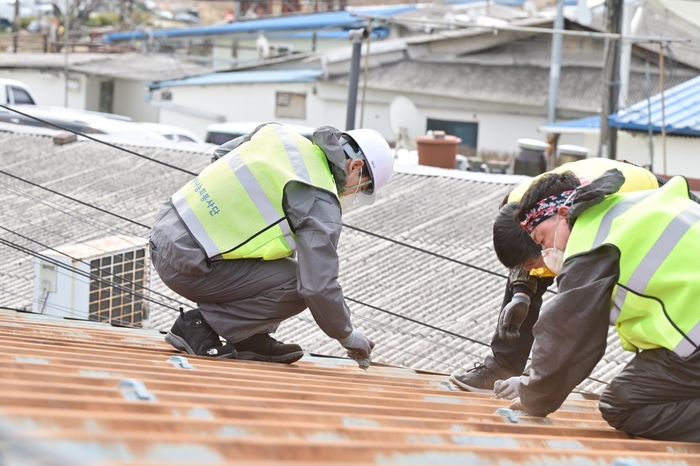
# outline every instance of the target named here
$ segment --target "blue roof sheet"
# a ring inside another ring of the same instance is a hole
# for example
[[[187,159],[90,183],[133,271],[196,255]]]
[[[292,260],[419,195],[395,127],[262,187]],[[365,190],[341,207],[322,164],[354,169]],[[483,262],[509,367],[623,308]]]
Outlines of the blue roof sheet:
[[[666,133],[670,135],[700,136],[700,76],[667,90],[664,93],[665,122]],[[610,116],[608,120],[610,126],[629,131],[648,131],[649,127],[650,113],[653,132],[658,133],[662,132],[661,93],[652,96],[649,100],[645,99]],[[545,132],[558,132],[594,130],[599,129],[601,118],[597,115],[579,119],[542,125],[540,129]]]
[[[143,31],[134,31],[114,33],[105,35],[104,41],[108,43],[113,41],[167,37],[176,37],[259,32],[260,31],[275,31],[332,28],[344,28],[348,29],[366,26],[367,20],[355,15],[389,16],[415,9],[416,5],[402,5],[389,8],[384,7],[373,9],[365,9],[351,12],[345,11],[303,14],[234,22],[222,25]]]
[[[700,136],[700,76],[664,91],[665,126],[667,134],[695,136]],[[609,117],[609,124],[620,129],[635,131],[648,131],[649,121],[651,121],[653,132],[661,132],[662,126],[661,95],[660,93],[650,98],[650,110],[649,102],[645,99]]]
[[[600,116],[596,115],[596,116],[585,117],[580,119],[551,123],[543,126],[550,128],[573,129],[598,129],[600,125]]]
[[[148,87],[152,90],[165,87],[225,84],[259,83],[268,82],[311,82],[315,80],[324,73],[320,70],[304,69],[294,69],[292,70],[277,70],[243,71],[227,72],[215,73],[187,78],[179,80],[164,81],[156,83],[151,83]]]

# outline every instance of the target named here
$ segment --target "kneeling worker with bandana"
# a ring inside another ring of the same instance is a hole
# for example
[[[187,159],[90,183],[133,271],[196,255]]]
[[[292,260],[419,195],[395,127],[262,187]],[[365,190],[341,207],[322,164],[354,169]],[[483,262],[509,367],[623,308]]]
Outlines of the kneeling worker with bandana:
[[[570,173],[554,173],[542,178],[525,193],[515,217],[544,252],[547,266],[558,273],[558,295],[545,305],[534,330],[535,339],[530,374],[507,384],[518,396],[509,407],[536,416],[545,416],[559,408],[570,392],[590,374],[605,352],[608,325],[614,325],[624,349],[637,354],[601,395],[599,406],[604,419],[614,427],[634,435],[659,440],[700,441],[700,307],[697,298],[700,293],[700,278],[697,265],[700,261],[700,206],[692,200],[686,180],[677,176],[659,189],[620,194],[616,193],[624,178],[619,171],[613,170],[586,186],[580,187],[578,179]]]

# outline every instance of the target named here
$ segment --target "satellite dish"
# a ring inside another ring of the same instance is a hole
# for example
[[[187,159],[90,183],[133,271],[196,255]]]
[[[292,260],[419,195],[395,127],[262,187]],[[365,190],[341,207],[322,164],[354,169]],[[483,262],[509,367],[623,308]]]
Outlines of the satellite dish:
[[[577,5],[578,6],[577,13],[577,22],[583,25],[590,25],[592,20],[592,14],[588,4],[587,0],[578,0]]]
[[[404,96],[397,96],[392,101],[390,105],[389,114],[390,124],[395,138],[397,150],[402,148],[410,151],[415,149],[415,137],[422,135],[425,131],[425,123],[418,110],[411,100]]]

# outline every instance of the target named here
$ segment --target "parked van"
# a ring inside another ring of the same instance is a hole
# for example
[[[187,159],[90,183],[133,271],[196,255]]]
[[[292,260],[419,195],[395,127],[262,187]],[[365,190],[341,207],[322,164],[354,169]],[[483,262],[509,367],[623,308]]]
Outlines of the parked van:
[[[207,129],[206,142],[218,145],[223,144],[231,140],[249,133],[263,122],[227,122],[209,125]],[[313,133],[316,128],[312,127],[289,124],[282,124],[287,128],[305,137],[310,140],[312,140]]]

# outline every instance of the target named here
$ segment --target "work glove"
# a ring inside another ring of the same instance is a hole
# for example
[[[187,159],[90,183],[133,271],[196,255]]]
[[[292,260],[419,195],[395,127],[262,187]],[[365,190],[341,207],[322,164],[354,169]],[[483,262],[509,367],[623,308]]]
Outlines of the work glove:
[[[366,371],[370,364],[370,354],[375,345],[372,341],[367,338],[363,333],[358,330],[354,330],[347,338],[338,340],[341,345],[348,350],[348,357],[358,362],[358,366]]]
[[[516,294],[508,304],[503,309],[499,317],[498,328],[498,335],[501,340],[508,339],[517,339],[520,335],[519,330],[523,322],[527,316],[530,304],[530,300],[528,296],[524,294]]]
[[[519,397],[519,392],[520,376],[515,376],[505,380],[497,380],[494,385],[495,399],[504,399],[511,400]]]
[[[520,398],[515,398],[511,403],[508,408],[516,412],[516,414],[527,416],[540,417],[546,417],[546,415],[540,415],[532,413],[529,410],[520,400]]]

